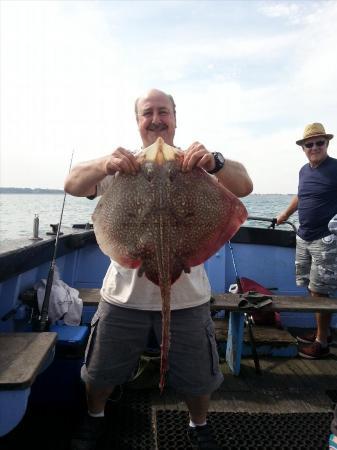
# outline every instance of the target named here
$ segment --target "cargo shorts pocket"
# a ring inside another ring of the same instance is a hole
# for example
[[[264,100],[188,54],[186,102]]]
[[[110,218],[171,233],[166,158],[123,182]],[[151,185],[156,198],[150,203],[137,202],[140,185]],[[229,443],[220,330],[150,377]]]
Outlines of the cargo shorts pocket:
[[[213,375],[217,374],[219,366],[219,358],[215,336],[215,332],[214,325],[212,321],[211,321],[206,324],[206,331],[209,347],[209,351],[211,367],[211,371],[212,375]]]
[[[88,365],[92,351],[93,343],[94,343],[97,331],[97,326],[100,319],[100,317],[99,310],[97,310],[91,321],[90,330],[90,334],[87,345],[85,353],[85,357],[84,364]]]

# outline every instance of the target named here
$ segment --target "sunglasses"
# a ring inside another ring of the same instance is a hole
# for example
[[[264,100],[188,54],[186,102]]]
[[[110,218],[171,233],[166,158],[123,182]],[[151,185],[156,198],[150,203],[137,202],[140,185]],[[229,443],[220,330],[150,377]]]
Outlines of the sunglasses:
[[[318,141],[306,143],[303,144],[305,148],[310,149],[314,146],[314,144],[318,147],[323,147],[321,146],[325,145],[326,140],[325,142],[325,140],[320,140]]]

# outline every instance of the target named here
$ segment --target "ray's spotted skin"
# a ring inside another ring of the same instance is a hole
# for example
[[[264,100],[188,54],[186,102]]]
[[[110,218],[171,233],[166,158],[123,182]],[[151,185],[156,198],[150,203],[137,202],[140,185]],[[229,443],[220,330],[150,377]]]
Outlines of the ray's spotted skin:
[[[123,266],[129,268],[139,268],[140,276],[144,273],[147,278],[160,287],[162,302],[162,316],[163,320],[161,352],[161,370],[160,389],[163,390],[168,361],[170,318],[170,294],[171,286],[180,276],[183,271],[189,272],[190,268],[204,262],[232,237],[247,217],[247,212],[242,202],[201,168],[195,167],[190,171],[182,172],[182,152],[164,143],[160,136],[156,142],[142,151],[137,157],[141,169],[136,175],[119,173],[112,181],[110,186],[98,203],[93,216],[94,228],[98,244],[103,252]]]

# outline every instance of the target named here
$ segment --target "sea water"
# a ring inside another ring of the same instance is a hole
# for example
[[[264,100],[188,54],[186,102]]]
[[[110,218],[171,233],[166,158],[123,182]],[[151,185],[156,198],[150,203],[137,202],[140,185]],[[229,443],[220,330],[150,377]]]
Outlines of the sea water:
[[[18,194],[0,194],[0,251],[3,249],[5,244],[11,241],[21,239],[28,239],[33,236],[34,228],[34,218],[38,214],[39,222],[39,237],[45,238],[47,232],[51,231],[51,224],[59,224],[64,196],[62,193],[58,194],[50,194],[44,193],[38,194],[22,193]],[[250,216],[266,217],[271,219],[275,217],[288,206],[293,195],[269,194],[253,194],[241,199],[245,205]],[[67,195],[65,199],[65,203],[62,221],[62,229],[71,229],[73,224],[81,224],[92,223],[91,217],[97,203],[98,199],[91,200]],[[267,227],[271,224],[268,222],[250,222],[245,225]],[[297,212],[289,219],[297,225]],[[291,229],[288,225],[284,225],[284,229]]]

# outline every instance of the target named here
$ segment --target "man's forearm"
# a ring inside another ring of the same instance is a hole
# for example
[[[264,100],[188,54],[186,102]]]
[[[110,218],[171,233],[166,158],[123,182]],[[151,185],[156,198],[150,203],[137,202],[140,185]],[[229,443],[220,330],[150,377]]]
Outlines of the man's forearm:
[[[105,169],[107,157],[105,157],[98,159],[78,164],[73,168],[68,176],[65,181],[64,190],[68,193],[75,196],[83,197],[93,195],[95,195],[96,191],[96,187],[97,183],[101,181],[106,175]]]
[[[253,184],[251,179],[248,174],[245,168],[241,163],[227,159],[226,158],[224,167],[218,172],[215,175],[218,179],[220,183],[228,189],[234,194],[238,197],[244,197],[248,195],[252,192],[253,188]]]
[[[290,217],[296,210],[297,212],[298,206],[298,195],[294,196],[286,210],[284,212],[285,215],[287,215],[287,217]]]
[[[298,197],[297,195],[293,197],[288,207],[282,212],[277,216],[277,224],[281,224],[286,221],[287,221],[290,216],[298,209]]]

